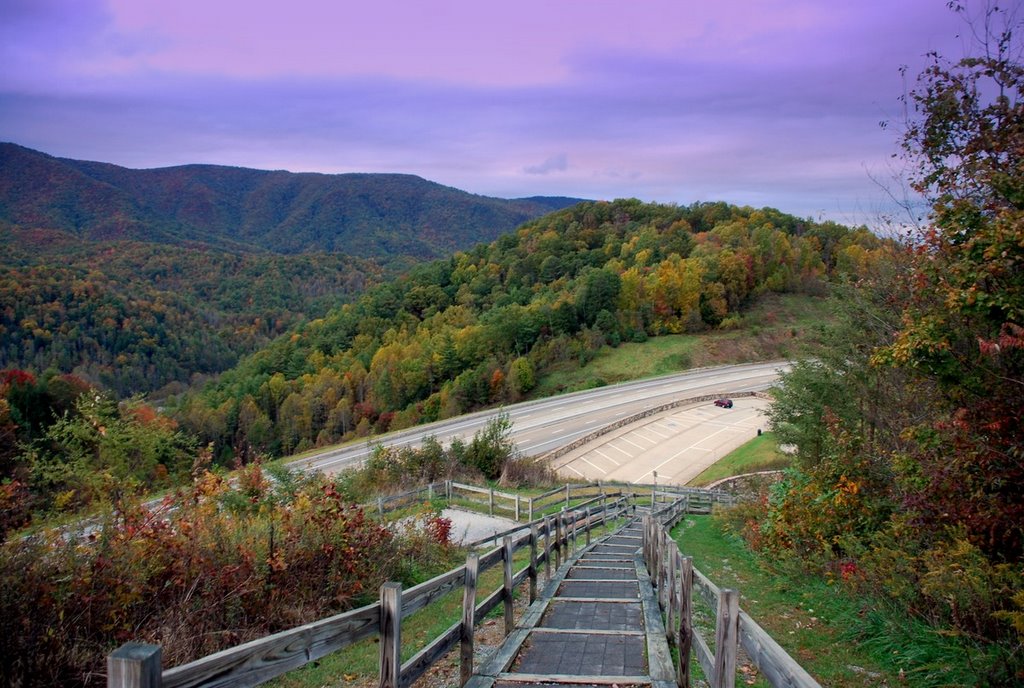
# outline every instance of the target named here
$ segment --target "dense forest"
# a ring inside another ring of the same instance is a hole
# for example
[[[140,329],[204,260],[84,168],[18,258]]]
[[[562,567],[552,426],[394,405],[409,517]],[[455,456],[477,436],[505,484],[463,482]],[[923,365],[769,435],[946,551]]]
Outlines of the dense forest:
[[[737,326],[743,306],[762,293],[796,291],[821,294],[832,273],[859,274],[887,245],[865,229],[853,230],[834,224],[804,221],[772,209],[737,208],[723,203],[701,203],[686,207],[621,200],[583,203],[529,223],[494,242],[415,268],[398,280],[374,287],[358,300],[304,326],[248,358],[201,394],[185,397],[174,414],[184,427],[212,446],[219,461],[282,454],[452,416],[481,407],[525,398],[542,372],[566,360],[587,361],[599,347],[658,335]]]
[[[298,323],[318,317],[384,278],[394,276],[415,263],[495,238],[531,218],[576,202],[565,198],[500,199],[477,196],[405,175],[316,175],[198,165],[154,170],[132,170],[102,163],[58,159],[12,144],[0,144],[0,367],[72,374],[121,396],[154,392],[160,398],[230,367]]]
[[[380,280],[386,272],[374,261],[337,254],[314,253],[291,256],[250,253],[236,254],[204,247],[181,247],[124,241],[83,244],[59,232],[0,230],[7,252],[0,261],[0,367],[71,373],[124,397],[139,392],[173,393],[236,364],[240,356],[255,351],[301,321],[319,316]]]

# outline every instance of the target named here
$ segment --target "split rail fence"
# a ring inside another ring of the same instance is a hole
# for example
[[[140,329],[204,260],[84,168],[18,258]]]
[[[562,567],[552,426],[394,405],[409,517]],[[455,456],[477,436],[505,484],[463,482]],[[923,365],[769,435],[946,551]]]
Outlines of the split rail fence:
[[[683,556],[669,532],[690,510],[690,497],[684,496],[660,510],[644,516],[643,554],[659,604],[666,619],[666,634],[670,643],[678,649],[677,680],[679,686],[689,686],[691,653],[696,657],[711,688],[732,688],[735,684],[738,647],[742,647],[751,660],[772,686],[791,688],[820,688],[819,684],[759,625],[739,607],[739,594],[737,590],[718,587],[692,565],[692,558]],[[716,620],[713,648],[693,624],[693,603],[697,600],[704,602],[712,611]]]
[[[537,519],[517,530],[528,530],[519,536],[503,535],[502,545],[484,553],[470,552],[464,565],[404,591],[399,583],[387,583],[381,588],[379,602],[236,646],[178,667],[162,670],[160,646],[129,642],[108,656],[108,688],[178,688],[198,686],[225,688],[257,685],[367,638],[380,637],[380,688],[407,688],[447,652],[460,645],[461,685],[466,684],[473,670],[473,630],[499,603],[504,605],[505,635],[513,631],[513,590],[528,580],[530,603],[536,598],[539,565],[543,565],[547,579],[577,547],[577,538],[582,536],[589,545],[592,529],[620,517],[635,508],[626,496],[608,500],[602,507],[577,507]],[[405,662],[401,662],[401,621],[460,587],[464,590],[462,618]],[[479,574],[499,564],[503,567],[503,584],[476,604]],[[518,571],[513,571],[513,555],[526,547],[529,551],[528,563]]]

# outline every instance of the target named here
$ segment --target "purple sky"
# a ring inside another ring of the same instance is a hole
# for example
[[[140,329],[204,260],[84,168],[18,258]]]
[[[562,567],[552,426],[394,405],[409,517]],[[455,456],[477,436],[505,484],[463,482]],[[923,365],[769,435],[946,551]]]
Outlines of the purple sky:
[[[386,0],[0,0],[0,138],[64,157],[105,161],[136,168],[200,162],[297,171],[410,173],[476,193],[501,196],[562,195],[688,203],[702,199],[774,207],[799,215],[869,223],[888,208],[886,194],[871,177],[889,181],[898,132],[878,126],[881,120],[900,121],[901,64],[915,76],[930,49],[960,57],[962,21],[939,0]]]

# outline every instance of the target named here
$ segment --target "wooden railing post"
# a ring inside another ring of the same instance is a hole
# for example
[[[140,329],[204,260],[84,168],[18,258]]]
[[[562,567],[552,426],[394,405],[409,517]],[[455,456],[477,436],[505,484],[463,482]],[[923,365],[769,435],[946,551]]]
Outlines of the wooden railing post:
[[[461,629],[460,658],[460,687],[465,686],[473,674],[475,613],[476,601],[476,591],[479,568],[479,556],[477,552],[470,552],[467,556],[466,564]]]
[[[503,540],[503,566],[504,576],[503,589],[505,636],[510,635],[514,629],[515,624],[514,619],[514,608],[513,603],[514,599],[513,574],[513,557],[512,536],[505,536]]]
[[[107,656],[107,688],[160,688],[162,685],[161,646],[131,642],[123,645]]]
[[[553,549],[555,556],[554,564],[556,571],[561,565],[561,559],[562,551],[561,547],[562,529],[563,513],[559,512],[554,518],[555,532]]]
[[[648,515],[644,515],[642,519],[642,554],[645,565],[650,572],[651,563],[649,547],[649,534],[650,528]]]
[[[568,506],[570,502],[570,485],[567,483],[565,486],[565,506]]]
[[[675,638],[674,628],[677,611],[677,599],[676,594],[677,582],[677,561],[678,549],[668,533],[666,532],[667,551],[666,562],[667,567],[666,588],[667,607],[666,612],[666,638],[674,644]]]
[[[515,521],[518,522],[520,521],[520,498],[517,493],[515,496]]]
[[[692,558],[679,555],[680,603],[677,644],[679,660],[679,665],[677,675],[677,682],[680,688],[688,688],[690,684],[690,661],[693,638],[692,615],[692,589],[693,575]]]
[[[494,515],[494,491],[493,487],[489,487],[489,515],[492,516]]]
[[[536,600],[537,594],[537,578],[538,580],[537,561],[538,529],[536,524],[531,524],[530,529],[530,549],[529,580],[529,600],[531,604]]]
[[[401,583],[389,582],[381,586],[380,593],[381,612],[380,621],[380,658],[379,667],[380,671],[379,688],[399,688],[401,668],[401,617],[402,595]]]
[[[587,546],[590,546],[591,542],[591,510],[588,506],[585,511],[585,541]]]
[[[452,480],[446,480],[445,482],[446,500],[450,503],[452,499]]]
[[[551,559],[552,555],[551,536],[551,517],[547,516],[544,520],[545,526],[545,539],[544,543],[545,559],[545,576],[546,581],[550,581],[551,577]]]
[[[532,522],[534,519],[534,498],[530,496],[528,506],[528,522]]]
[[[662,608],[667,610],[669,604],[671,565],[672,561],[670,545],[673,545],[667,531],[661,526],[659,530],[661,546],[660,568],[659,575],[659,598],[662,604]]]
[[[711,688],[734,688],[735,682],[738,639],[738,610],[739,592],[733,589],[722,589],[719,596],[716,619],[715,642],[715,656],[714,675],[711,680]]]

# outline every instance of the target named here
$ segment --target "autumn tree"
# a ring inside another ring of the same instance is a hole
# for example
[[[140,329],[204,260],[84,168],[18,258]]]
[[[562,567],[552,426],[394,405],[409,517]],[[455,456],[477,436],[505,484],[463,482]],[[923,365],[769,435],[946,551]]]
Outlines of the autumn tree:
[[[944,408],[929,428],[919,427],[918,433],[939,433],[954,458],[928,451],[928,443],[922,444],[922,460],[930,468],[917,495],[928,518],[948,514],[966,526],[972,542],[997,558],[1019,560],[1024,554],[1024,435],[1020,421],[1024,414],[1024,67],[1018,60],[1022,49],[1020,20],[1013,12],[990,5],[970,24],[980,42],[977,55],[950,62],[935,54],[908,98],[914,114],[903,138],[903,151],[912,168],[912,186],[931,203],[931,223],[916,236],[915,260],[910,277],[915,291],[894,344],[879,353],[877,361],[915,370],[938,381],[945,396]]]

